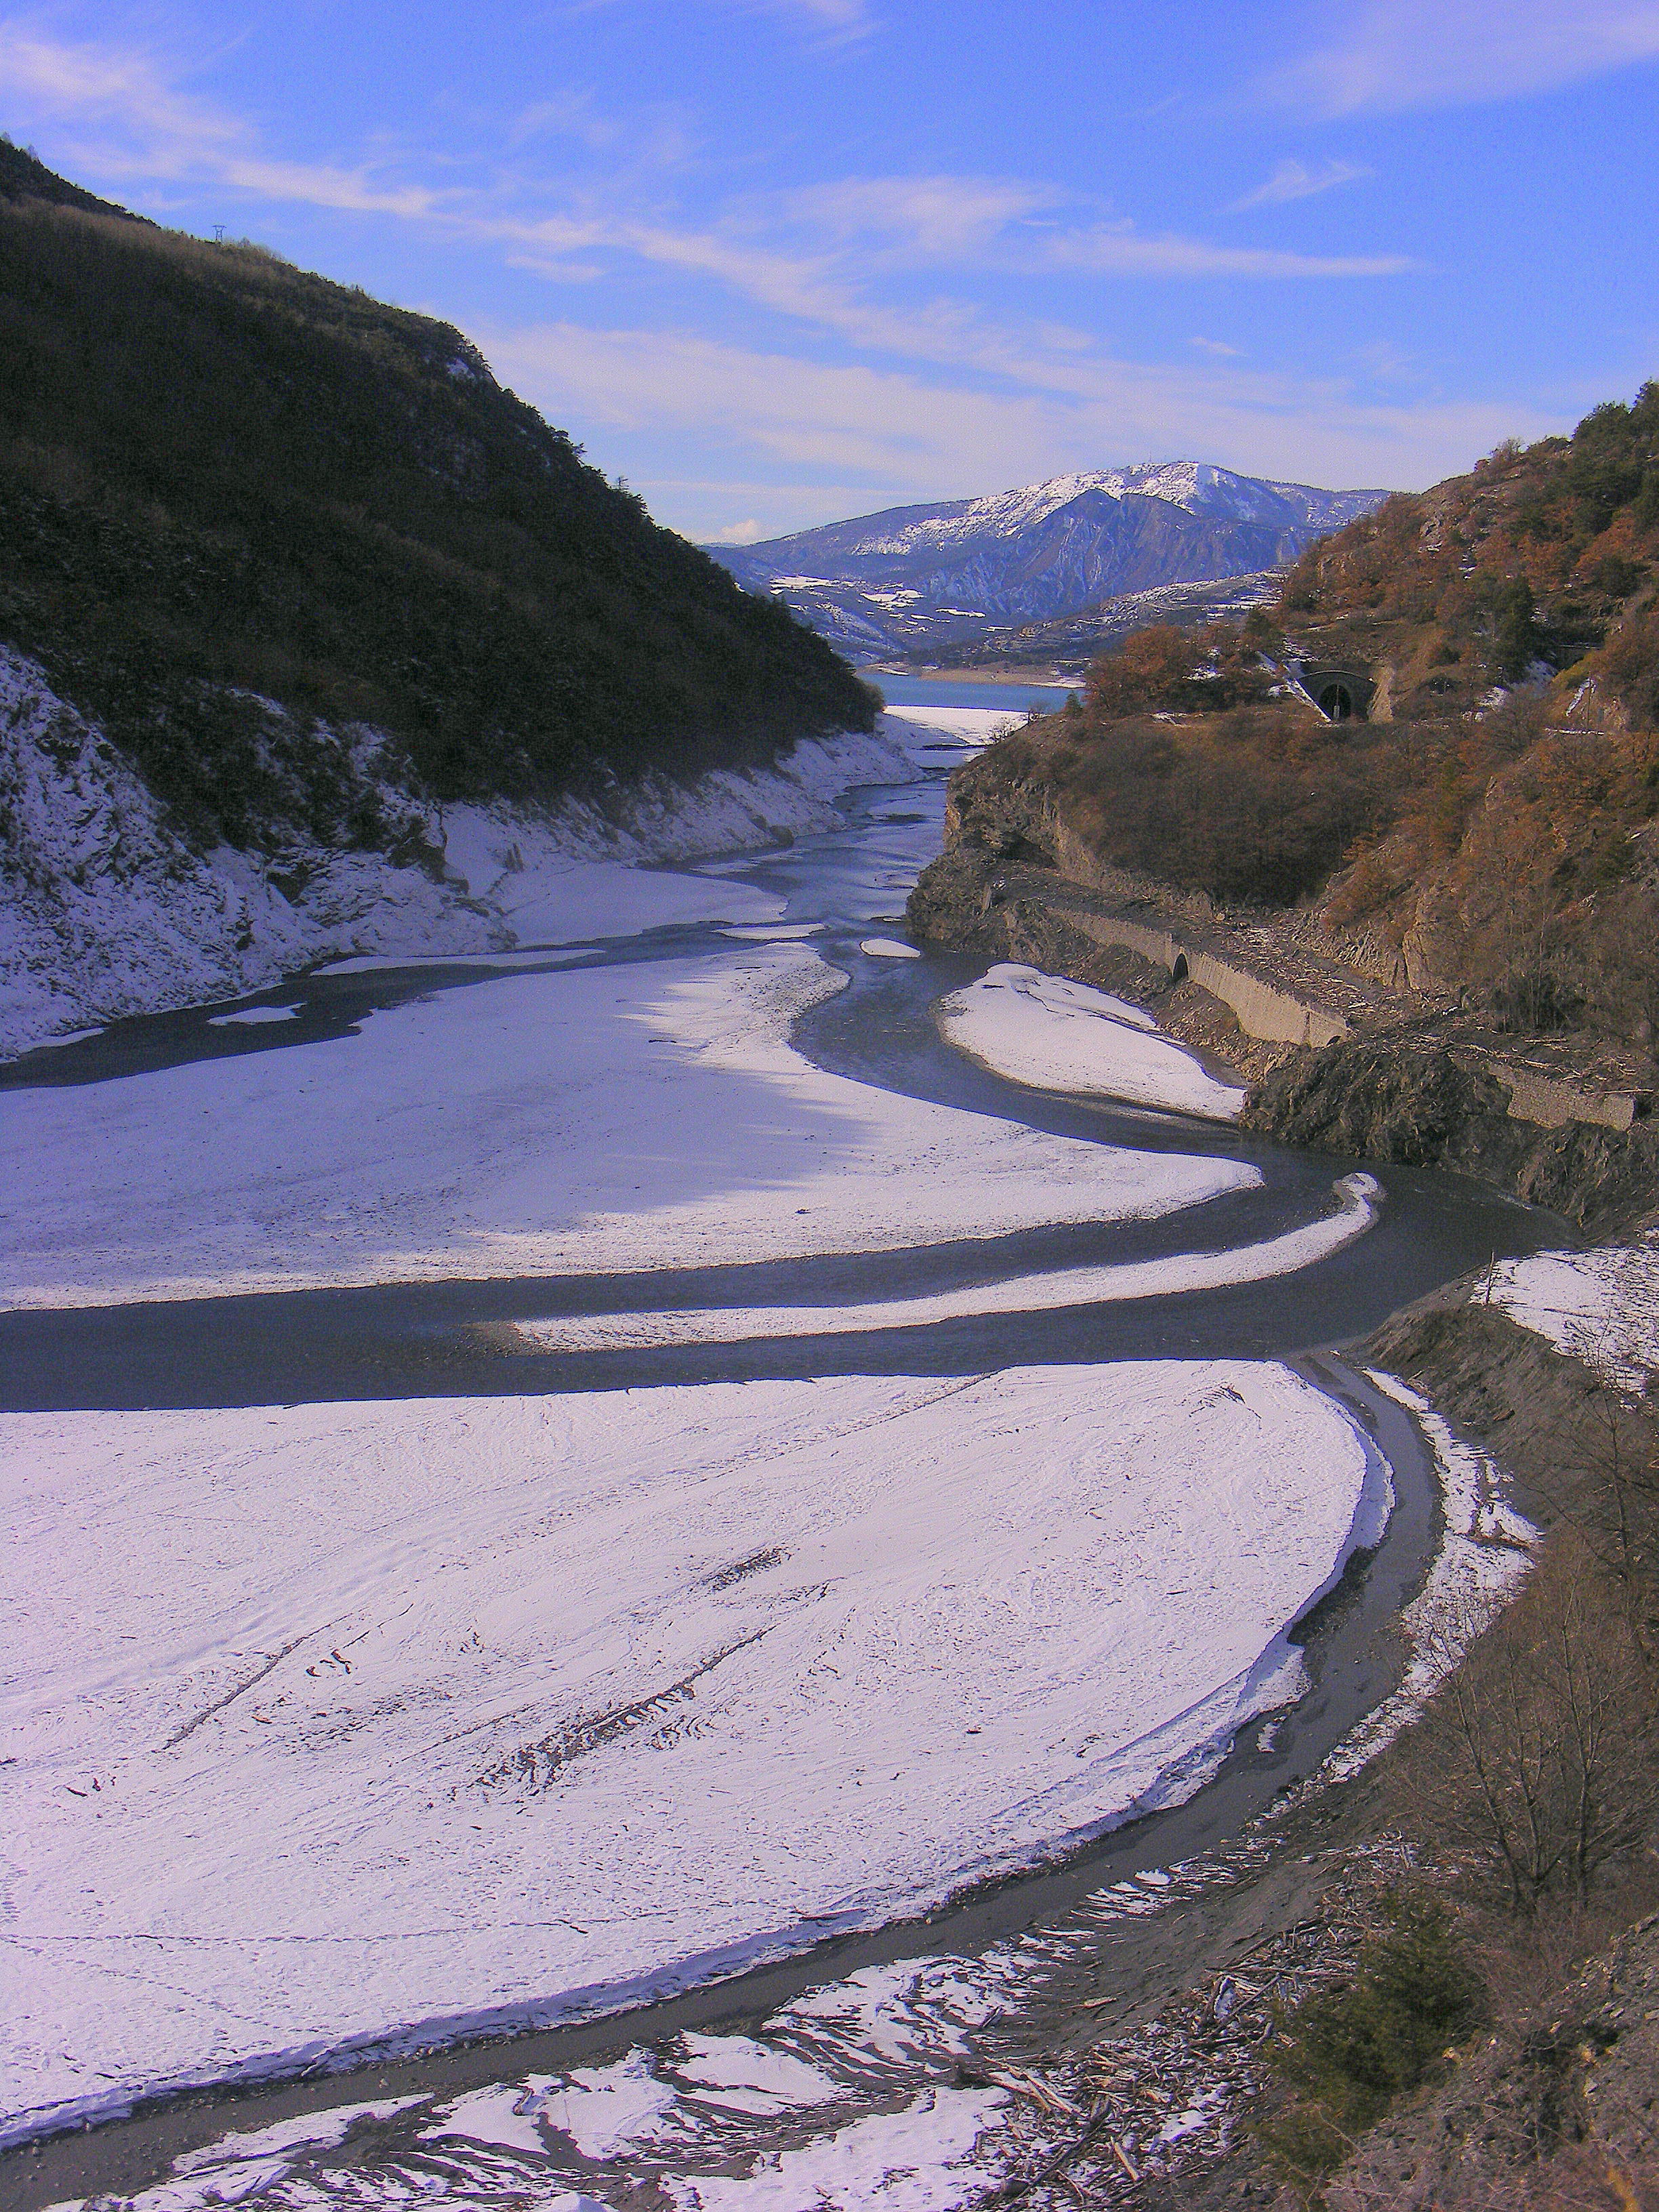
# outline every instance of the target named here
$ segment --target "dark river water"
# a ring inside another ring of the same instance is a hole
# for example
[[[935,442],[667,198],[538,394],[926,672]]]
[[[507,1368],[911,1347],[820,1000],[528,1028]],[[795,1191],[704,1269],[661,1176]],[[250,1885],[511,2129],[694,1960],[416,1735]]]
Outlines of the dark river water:
[[[1303,1628],[1310,1686],[1278,1729],[1239,1742],[1195,1797],[1097,1839],[1065,1865],[979,1888],[918,1923],[860,1936],[617,2019],[384,2061],[364,2071],[179,2097],[96,2130],[0,2157],[0,2198],[20,2209],[83,2197],[179,2210],[229,2197],[168,2195],[167,2168],[222,2136],[375,2099],[421,2098],[419,2110],[363,2123],[345,2150],[318,2146],[236,2198],[251,2205],[434,2202],[510,2207],[625,2201],[605,2191],[611,2169],[550,2142],[547,2153],[430,2143],[431,2100],[617,2061],[633,2047],[678,2051],[687,2033],[771,2033],[805,1990],[916,1958],[985,1961],[1042,1930],[1080,1926],[1137,1869],[1197,1863],[1316,1763],[1394,1685],[1395,1667],[1379,1633],[1419,1584],[1437,1536],[1435,1484],[1414,1423],[1342,1358],[1339,1349],[1435,1285],[1499,1257],[1568,1241],[1562,1224],[1460,1178],[1378,1167],[1384,1200],[1370,1232],[1301,1272],[1217,1289],[1024,1316],[998,1314],[896,1331],[563,1354],[507,1350],[492,1325],[533,1316],[890,1299],[1052,1268],[1256,1243],[1333,1210],[1332,1180],[1350,1166],[1182,1117],[1055,1097],[1005,1081],[942,1043],[930,1012],[938,998],[982,972],[983,962],[943,953],[906,961],[866,956],[863,939],[902,934],[905,891],[940,843],[944,776],[959,750],[944,736],[916,781],[848,793],[838,828],[775,852],[721,862],[718,872],[781,895],[790,921],[823,924],[811,945],[852,980],[799,1025],[795,1043],[820,1066],[860,1081],[1085,1140],[1250,1161],[1261,1185],[1155,1221],[1088,1224],[986,1238],[966,1219],[954,1241],[902,1251],[629,1274],[408,1284],[0,1315],[0,1406],[8,1410],[225,1407],[419,1396],[582,1391],[753,1376],[977,1373],[996,1367],[1163,1356],[1281,1358],[1345,1403],[1391,1472],[1396,1502],[1386,1536]],[[255,1000],[302,1006],[297,1019],[252,1027],[210,1027],[210,1007],[125,1021],[78,1044],[28,1056],[0,1073],[0,1089],[134,1080],[173,1064],[349,1036],[372,1012],[441,991],[469,990],[500,972],[483,962],[295,978]],[[734,950],[714,928],[698,926],[594,947],[585,961],[609,965]],[[928,702],[1021,711],[1041,702],[1029,688],[926,684]],[[681,2161],[755,2156],[785,2138],[751,2115],[750,2136],[681,2143]],[[953,2029],[933,2045],[916,2029],[917,2071],[878,2085],[887,2102],[941,2075]],[[849,2082],[869,2061],[850,2037],[836,2063]]]
[[[992,708],[1023,718],[1030,711],[1048,712],[1062,706],[1069,694],[1066,686],[977,681],[871,671],[868,679],[878,687],[890,707],[940,706]]]

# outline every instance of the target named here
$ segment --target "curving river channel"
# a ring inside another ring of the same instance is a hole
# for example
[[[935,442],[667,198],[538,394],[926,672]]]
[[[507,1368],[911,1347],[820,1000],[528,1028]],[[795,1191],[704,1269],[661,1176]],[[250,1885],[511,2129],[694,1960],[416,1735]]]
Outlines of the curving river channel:
[[[1106,1939],[1255,1863],[1244,1825],[1316,1766],[1395,1686],[1401,1661],[1384,1630],[1420,1586],[1441,1534],[1434,1462],[1411,1415],[1340,1353],[1407,1301],[1488,1260],[1563,1242],[1563,1225],[1456,1177],[1379,1168],[1370,1198],[1338,1191],[1340,1167],[1213,1123],[1009,1083],[942,1041],[933,1009],[985,968],[962,956],[894,957],[907,889],[941,842],[945,776],[988,716],[915,721],[909,779],[848,793],[832,830],[702,868],[735,915],[514,955],[306,975],[247,1002],[130,1020],[0,1071],[0,1101],[41,1144],[80,1112],[91,1161],[123,1112],[198,1115],[209,1147],[221,1080],[266,1114],[311,1045],[353,1053],[394,1012],[434,1023],[550,977],[591,994],[651,974],[640,1049],[744,1066],[743,1160],[720,1162],[658,1257],[647,1233],[528,1271],[420,1267],[398,1281],[297,1269],[301,1289],[262,1288],[246,1267],[210,1295],[199,1252],[106,1273],[52,1252],[0,1320],[0,1401],[15,1457],[93,1458],[88,1569],[121,1584],[119,1500],[146,1452],[143,1514],[243,1512],[228,1487],[157,1489],[157,1460],[187,1457],[205,1423],[225,1468],[281,1446],[288,1468],[343,1426],[367,1468],[393,1425],[434,1490],[410,1477],[408,1547],[447,1529],[457,1574],[520,1539],[472,1496],[467,1451],[503,1464],[526,1449],[524,1407],[567,1454],[623,1424],[612,1528],[582,1540],[596,1581],[625,1583],[653,1535],[635,1491],[696,1476],[674,1510],[708,1527],[708,1656],[677,1674],[670,1627],[642,1594],[629,1618],[661,1647],[662,1686],[498,1755],[499,1715],[479,1800],[535,1820],[591,1751],[640,1735],[697,1754],[702,1675],[792,1628],[901,1526],[926,1550],[904,1516],[906,1484],[969,1521],[1024,1485],[1041,1565],[1027,1577],[963,1541],[923,1583],[867,1587],[887,1640],[856,1652],[847,1626],[799,1645],[805,1676],[862,1668],[851,1704],[808,1703],[830,1734],[777,1751],[779,1820],[788,1826],[791,1760],[819,1759],[845,1782],[849,1726],[871,1738],[866,1857],[915,1849],[910,1873],[817,1907],[805,1874],[793,1923],[684,1914],[700,1831],[665,1800],[620,1826],[580,1894],[624,1929],[586,1990],[444,2008],[386,2000],[382,2026],[295,2046],[275,2067],[252,2027],[263,1962],[210,1986],[200,1947],[230,1939],[161,1928],[143,1954],[15,1913],[5,1937],[40,1990],[61,1962],[95,1993],[10,2102],[15,2147],[0,2154],[5,2202],[194,2212],[209,2204],[772,2208],[873,2202],[900,2172],[916,2206],[967,2204],[997,2100],[957,2078],[968,2044],[1015,2048],[1099,1974]],[[260,1534],[270,1583],[238,1630],[259,1666],[188,1711],[161,1749],[202,1754],[228,1711],[279,1732],[292,1717],[264,1676],[289,1665],[322,1734],[362,1728],[362,1711],[327,1706],[331,1668],[351,1674],[344,1631],[283,1630],[280,1530]],[[757,1007],[809,1068],[888,1103],[912,1147],[866,1207],[849,1243],[811,1218],[835,1200],[847,1091],[791,1091],[753,1040]],[[179,2004],[240,2014],[142,2095],[87,2021],[179,1984]],[[1108,1747],[1126,1778],[1109,1801],[1087,1701],[1179,1705],[1215,1595],[1267,1610],[1194,1705]],[[988,1682],[1047,1664],[1062,1629],[1089,1680],[1057,1685],[1045,1713],[1097,1797],[1003,1740]],[[741,1455],[719,1431],[732,1401],[781,1425],[805,1533],[770,1541],[775,1498],[721,1491]],[[796,1246],[734,1251],[718,1225],[738,1182],[771,1221],[795,1143],[831,1161],[782,1212]],[[181,1788],[136,1835],[212,1866],[238,1864],[240,1802],[209,1826]],[[1157,1202],[1006,1200],[1036,1161],[1077,1175],[1123,1157]],[[337,1540],[362,1619],[404,1571],[396,1547],[359,1541],[346,1512]],[[441,1885],[422,1900],[419,1836],[371,1861],[404,1918],[457,1909]],[[1003,1148],[953,1186],[933,1109],[986,1119]],[[905,1773],[981,1692],[995,1753]],[[1057,1594],[1106,1574],[1116,1644],[1097,1650]],[[139,1692],[106,1652],[63,1690],[66,1705],[132,1702]],[[938,1591],[980,1575],[1008,1617],[969,1636]],[[1103,1488],[1163,1453],[1170,1496],[1121,1510]],[[25,1794],[70,1771],[26,1733],[7,1780]],[[873,1717],[885,1697],[935,1701],[914,1741]],[[1273,1550],[1306,1540],[1309,1561],[1277,1614]],[[1267,1442],[1206,1491],[1194,1455],[1226,1463],[1246,1430]],[[976,1654],[960,1676],[929,1680],[928,1638]],[[758,1802],[730,1816],[756,1826],[754,1869],[783,1863]],[[1139,1607],[1100,1560],[1115,1546],[1156,1596]],[[1071,1509],[1108,1531],[1085,1559],[1062,1528]],[[1071,1496],[1066,1454],[1086,1448],[1104,1471]],[[306,1474],[291,1514],[342,1514]],[[962,1493],[976,1449],[996,1455],[994,1488]],[[700,1162],[695,1146],[668,1162],[677,1199]],[[877,1466],[873,1495],[848,1520],[845,1492]],[[750,1790],[773,1792],[758,1723]],[[777,1659],[770,1691],[791,1711],[792,1662]],[[974,710],[1030,704],[972,686]],[[748,994],[737,1048],[726,977]],[[665,1444],[652,1409],[689,1407]],[[83,1831],[90,1894],[104,1832]]]

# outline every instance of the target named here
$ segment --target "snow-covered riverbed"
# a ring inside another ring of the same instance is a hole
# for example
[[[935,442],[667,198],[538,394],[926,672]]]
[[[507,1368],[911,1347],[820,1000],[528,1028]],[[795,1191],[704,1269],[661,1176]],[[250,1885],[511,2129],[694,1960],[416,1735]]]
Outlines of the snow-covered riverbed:
[[[309,1017],[205,1026],[210,1042],[135,1074],[10,1090],[0,1103],[8,1225],[3,1296],[29,1325],[126,1302],[350,1285],[651,1273],[608,1320],[617,1346],[932,1327],[960,1313],[1009,1316],[1008,1349],[980,1373],[850,1371],[842,1353],[807,1379],[431,1397],[147,1411],[141,1376],[106,1406],[0,1418],[19,1633],[3,1689],[15,2000],[1,2024],[9,2123],[115,2108],[140,2089],[607,2007],[916,1910],[978,1877],[1047,1856],[1124,1811],[1196,1787],[1243,1716],[1296,1691],[1283,1632],[1334,1574],[1362,1512],[1376,1536],[1376,1467],[1348,1415],[1286,1368],[1261,1359],[1180,1358],[1052,1365],[1029,1346],[1054,1308],[1296,1276],[1370,1233],[1379,1194],[1300,1175],[1283,1201],[1223,1136],[1147,1120],[1103,1141],[989,1112],[825,1071],[791,1041],[799,1016],[830,1006],[860,961],[929,1001],[928,963],[870,930],[938,837],[937,778],[768,864],[724,862],[631,909],[653,925],[675,899],[684,940],[504,957],[499,974],[436,967],[343,1035]],[[969,1291],[850,1304],[662,1305],[675,1269],[907,1254],[1070,1225],[1143,1239],[1127,1258],[1011,1274]],[[1031,986],[1018,1074],[1063,1090],[1111,1087],[1071,1079],[1101,1010]],[[1112,1065],[1151,1068],[1190,1111],[1209,1076],[1122,1010]],[[957,2165],[998,2100],[943,2093],[911,2130]],[[910,750],[988,734],[998,714],[910,717]],[[1264,1231],[1233,1237],[1227,1210],[1262,1201]]]
[[[795,1018],[840,988],[845,976],[809,947],[792,942],[732,945],[718,957],[504,976],[374,1014],[358,1034],[256,1055],[193,1061],[143,1079],[15,1093],[5,1102],[0,1162],[9,1218],[0,1299],[48,1307],[330,1285],[670,1267],[896,1248],[1068,1222],[1151,1218],[1259,1183],[1259,1170],[1227,1159],[1141,1153],[1055,1137],[849,1081],[812,1066],[787,1042]]]
[[[1212,1078],[1193,1053],[1162,1033],[1150,1014],[1103,991],[1018,963],[1001,963],[941,1003],[939,1019],[946,1039],[1013,1080],[1057,1091],[1095,1095],[1225,1121],[1237,1117],[1246,1096],[1243,1088]]]
[[[1028,1862],[1147,1795],[1194,1786],[1194,1755],[1296,1686],[1278,1634],[1330,1577],[1349,1535],[1367,1465],[1362,1438],[1329,1400],[1270,1364],[1169,1362],[1009,1371],[961,1382],[849,1378],[568,1396],[185,1413],[14,1416],[13,1619],[29,1665],[4,1705],[16,1952],[6,2068],[38,2104],[317,2052],[403,2028],[416,2039],[505,2016],[545,2021],[933,1903],[967,1878]]]

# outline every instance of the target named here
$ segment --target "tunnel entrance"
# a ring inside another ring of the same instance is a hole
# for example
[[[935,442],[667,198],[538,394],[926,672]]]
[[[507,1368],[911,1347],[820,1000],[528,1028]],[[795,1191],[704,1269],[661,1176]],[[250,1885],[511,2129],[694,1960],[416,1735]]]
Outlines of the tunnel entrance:
[[[1334,661],[1309,660],[1301,664],[1297,674],[1304,694],[1333,724],[1367,719],[1376,685],[1367,670]]]

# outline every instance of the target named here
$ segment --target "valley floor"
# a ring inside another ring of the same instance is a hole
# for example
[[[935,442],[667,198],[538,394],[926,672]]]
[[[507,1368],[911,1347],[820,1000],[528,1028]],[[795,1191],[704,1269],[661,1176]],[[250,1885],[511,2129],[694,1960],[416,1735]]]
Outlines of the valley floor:
[[[832,1000],[858,963],[911,976],[877,927],[939,838],[933,750],[982,739],[1000,716],[964,709],[889,720],[911,763],[854,819],[729,881],[726,864],[606,890],[635,931],[452,964],[348,960],[350,1007],[298,988],[137,1036],[132,1073],[99,1073],[98,1040],[38,1056],[2,1091],[14,1319],[39,1332],[117,1307],[238,1297],[273,1321],[287,1291],[490,1279],[578,1288],[626,1346],[809,1331],[817,1369],[678,1382],[656,1369],[450,1395],[434,1335],[432,1395],[390,1366],[378,1395],[178,1407],[161,1366],[90,1401],[2,1415],[19,1642],[3,1695],[9,1814],[7,2128],[13,2136],[118,2110],[161,2087],[294,2071],[603,2011],[906,1915],[1201,1789],[1243,1722],[1292,1704],[1304,1679],[1286,1632],[1387,1518],[1388,1469],[1361,1423],[1330,1394],[1271,1358],[1042,1358],[1045,1283],[1056,1306],[1309,1279],[1376,1231],[1381,1194],[1298,1176],[1279,1192],[1211,1126],[1146,1115],[1149,1103],[1225,1111],[1224,1087],[1132,1013],[1034,978],[1009,1021],[967,985],[964,1043],[1028,1085],[1142,1103],[1103,1142],[1000,1114],[819,1069],[790,1042],[795,1018]],[[867,1989],[830,1983],[762,2047],[729,2036],[398,2110],[372,2101],[179,2165],[134,2201],[150,2212],[327,2202],[329,2146],[358,2126],[471,2144],[451,2202],[620,2203],[631,2146],[674,2140],[688,2103],[750,2131],[651,2185],[684,2212],[890,2202],[940,2211],[981,2197],[1006,2093],[945,2078],[972,2019],[1030,1999],[1018,1942],[966,1966],[923,1957]],[[811,1294],[791,1266],[903,1263],[957,1247],[956,1305]],[[1006,1324],[999,1353],[965,1365],[928,1336],[957,1315]],[[769,1267],[768,1298],[686,1295],[678,1270]],[[1099,1229],[1138,1257],[1065,1263],[1054,1240]],[[841,2008],[850,2022],[832,2066],[811,2024]],[[1176,1878],[1149,1869],[1130,1896],[1155,1902]],[[543,890],[516,913],[569,925]]]

